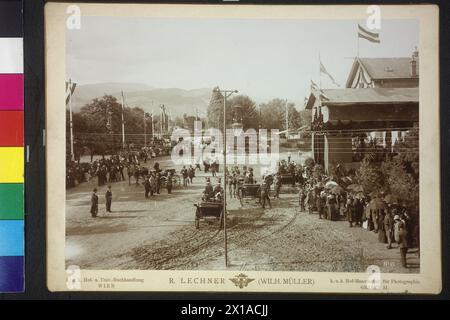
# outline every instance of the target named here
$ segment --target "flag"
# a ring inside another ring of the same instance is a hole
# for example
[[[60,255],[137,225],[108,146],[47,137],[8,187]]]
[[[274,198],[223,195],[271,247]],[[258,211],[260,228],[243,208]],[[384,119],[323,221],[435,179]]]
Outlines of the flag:
[[[361,38],[365,39],[371,42],[378,43],[380,43],[379,34],[380,33],[377,33],[371,32],[365,29],[358,24],[358,37]]]
[[[75,91],[76,83],[71,82],[71,80],[70,79],[68,83],[66,80],[66,87],[65,85],[66,93],[66,106],[67,104],[68,106],[71,95],[73,95],[74,91]]]
[[[338,86],[340,86],[326,69],[322,62],[320,60],[320,72],[325,74],[331,79],[332,83]]]
[[[320,98],[323,100],[329,101],[329,99],[325,94],[322,89],[321,91],[320,89]]]

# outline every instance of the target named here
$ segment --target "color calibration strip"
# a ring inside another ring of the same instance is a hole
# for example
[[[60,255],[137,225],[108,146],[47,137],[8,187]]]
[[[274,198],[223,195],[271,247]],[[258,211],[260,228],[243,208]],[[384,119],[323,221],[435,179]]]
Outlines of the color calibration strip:
[[[24,286],[24,90],[23,57],[22,8],[22,1],[12,1],[4,2],[0,1],[0,292],[24,292]]]

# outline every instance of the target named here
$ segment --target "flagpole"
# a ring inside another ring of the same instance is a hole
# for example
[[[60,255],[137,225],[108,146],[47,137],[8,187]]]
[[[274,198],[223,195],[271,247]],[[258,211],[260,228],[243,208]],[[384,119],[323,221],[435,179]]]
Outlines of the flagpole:
[[[125,140],[124,123],[124,99],[123,90],[121,93],[122,112],[121,116],[122,120],[122,149],[125,150]]]
[[[321,75],[321,63],[320,50],[319,52],[319,95],[320,97],[320,92],[322,88]]]
[[[359,38],[360,38],[358,33],[357,40],[357,56],[356,54],[357,58],[359,58]]]
[[[153,99],[152,102],[152,110],[151,117],[152,133],[152,142],[154,139],[154,112],[153,103]]]
[[[151,120],[152,128],[152,140],[154,140],[154,110],[152,106]]]
[[[165,119],[164,118],[163,108],[164,106],[162,103],[160,106],[160,137],[162,140],[163,136],[163,125],[164,125],[163,123]]]
[[[73,129],[73,124],[72,105],[72,86],[71,79],[69,79],[69,83],[68,87],[69,91],[69,110],[70,116],[69,114],[70,120],[70,134],[71,152],[71,160],[74,161],[74,148]]]
[[[288,129],[289,131],[288,122],[288,106],[287,99],[285,99],[285,106],[286,120],[285,118],[286,124],[286,140],[290,139],[288,137]]]
[[[147,145],[146,129],[146,113],[144,109],[144,147],[148,146]]]

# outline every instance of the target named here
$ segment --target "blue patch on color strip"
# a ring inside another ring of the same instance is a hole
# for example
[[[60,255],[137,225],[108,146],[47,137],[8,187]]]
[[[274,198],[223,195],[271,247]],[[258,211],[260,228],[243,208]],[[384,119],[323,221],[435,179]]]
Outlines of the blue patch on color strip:
[[[24,256],[24,220],[0,220],[0,256]]]
[[[14,257],[0,257],[0,292],[24,292],[24,256],[16,256]]]

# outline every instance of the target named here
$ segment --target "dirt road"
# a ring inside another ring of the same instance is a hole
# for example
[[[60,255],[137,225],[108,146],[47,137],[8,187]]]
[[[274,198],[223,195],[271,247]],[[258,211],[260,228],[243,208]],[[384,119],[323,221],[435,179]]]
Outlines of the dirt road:
[[[219,270],[224,269],[224,235],[215,219],[202,221],[198,230],[194,226],[194,205],[198,200],[204,187],[205,175],[197,171],[194,183],[186,188],[175,188],[171,196],[164,188],[161,194],[145,200],[143,185],[128,185],[128,181],[112,183],[113,199],[112,213],[105,214],[104,197],[106,186],[99,187],[99,218],[90,218],[90,192],[97,185],[95,180],[67,190],[66,231],[66,265],[74,264],[84,269],[176,269]],[[349,228],[345,221],[335,221],[320,220],[317,215],[310,215],[306,212],[300,212],[295,190],[285,188],[279,199],[272,199],[272,209],[262,209],[253,198],[246,200],[242,208],[237,198],[228,199],[228,245],[229,269],[364,272],[369,265],[378,265],[383,272],[419,272],[419,259],[413,250],[408,256],[409,268],[401,267],[399,249],[387,250],[384,244],[378,242],[376,234],[357,227]],[[163,167],[171,164],[166,160],[158,160]]]

